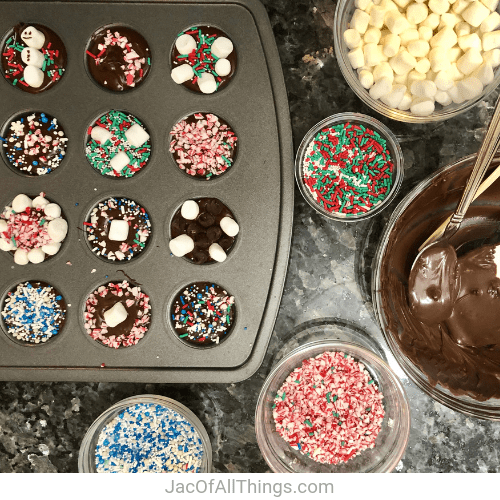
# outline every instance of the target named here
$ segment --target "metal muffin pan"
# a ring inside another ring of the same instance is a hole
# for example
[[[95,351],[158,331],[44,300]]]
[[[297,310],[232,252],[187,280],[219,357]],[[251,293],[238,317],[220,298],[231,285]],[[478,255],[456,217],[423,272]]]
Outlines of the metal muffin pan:
[[[34,96],[0,80],[0,126],[21,111],[42,111],[58,118],[69,140],[66,157],[55,172],[31,179],[0,162],[0,205],[7,205],[19,192],[34,196],[42,191],[62,207],[69,224],[68,234],[59,253],[44,263],[17,267],[10,254],[0,252],[0,299],[17,283],[27,280],[44,280],[59,289],[68,304],[67,322],[55,341],[43,346],[16,345],[5,334],[0,335],[0,380],[128,381],[149,382],[232,382],[246,379],[258,369],[265,354],[279,306],[287,267],[293,215],[293,155],[289,113],[280,61],[267,14],[259,0],[161,1],[143,2],[100,2],[92,1],[60,2],[1,2],[0,33],[6,34],[18,22],[34,22],[46,25],[58,33],[67,48],[68,60],[65,76],[56,87]],[[115,350],[90,339],[83,327],[83,309],[87,294],[102,283],[125,279],[124,273],[136,281],[151,298],[153,321],[145,337],[135,346]],[[241,228],[236,244],[225,262],[199,266],[171,255],[168,246],[170,220],[183,201],[199,197],[217,197],[232,210]],[[229,86],[211,95],[196,94],[170,80],[170,49],[178,32],[197,23],[218,26],[230,36],[238,53],[238,68]],[[208,182],[189,178],[178,168],[168,150],[170,129],[180,118],[197,111],[212,112],[230,123],[238,137],[238,156],[232,168],[219,178]],[[101,89],[87,74],[84,55],[89,37],[98,27],[115,22],[131,26],[146,37],[152,53],[152,70],[140,88],[121,94]],[[149,164],[135,177],[122,180],[103,177],[91,167],[84,153],[87,128],[96,117],[112,108],[137,115],[151,134],[152,152]],[[172,301],[181,288],[194,281],[212,281],[227,288],[236,298],[237,318],[232,333],[221,345],[208,349],[192,347],[177,340],[168,316]],[[127,196],[145,207],[152,221],[152,234],[145,252],[128,262],[105,262],[90,252],[82,226],[94,204],[110,196]]]

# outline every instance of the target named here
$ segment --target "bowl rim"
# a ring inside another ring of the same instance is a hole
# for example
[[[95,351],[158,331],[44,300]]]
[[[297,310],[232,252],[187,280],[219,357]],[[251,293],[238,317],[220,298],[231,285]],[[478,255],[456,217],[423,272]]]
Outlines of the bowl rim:
[[[404,156],[399,142],[395,134],[385,125],[375,118],[368,115],[355,112],[344,112],[331,115],[312,126],[304,136],[300,144],[295,157],[295,163],[294,167],[295,177],[299,190],[306,201],[317,213],[329,219],[344,222],[356,222],[368,219],[378,214],[388,206],[395,198],[401,186],[404,176]],[[383,201],[373,209],[367,212],[354,215],[350,217],[343,216],[335,212],[329,212],[320,206],[317,201],[313,199],[309,191],[305,188],[302,173],[302,164],[307,148],[314,137],[324,126],[344,122],[351,122],[354,121],[373,128],[382,135],[387,142],[393,156],[393,163],[394,167],[393,176],[393,184],[389,193]]]
[[[294,471],[283,463],[277,456],[269,441],[260,417],[265,404],[265,397],[270,385],[283,365],[291,358],[298,354],[302,354],[301,361],[316,356],[309,353],[317,347],[325,347],[324,352],[330,351],[355,351],[355,353],[349,352],[355,359],[357,352],[368,359],[370,363],[362,362],[369,370],[373,363],[379,364],[381,369],[387,373],[396,388],[401,406],[400,415],[401,413],[400,430],[403,438],[396,441],[387,454],[393,453],[393,458],[384,465],[369,472],[387,473],[392,471],[403,457],[408,443],[411,424],[411,415],[408,397],[399,378],[389,365],[375,353],[358,343],[342,341],[327,338],[327,339],[311,341],[294,349],[283,357],[271,370],[265,380],[258,397],[255,412],[255,431],[259,448],[264,459],[274,473],[290,473]]]

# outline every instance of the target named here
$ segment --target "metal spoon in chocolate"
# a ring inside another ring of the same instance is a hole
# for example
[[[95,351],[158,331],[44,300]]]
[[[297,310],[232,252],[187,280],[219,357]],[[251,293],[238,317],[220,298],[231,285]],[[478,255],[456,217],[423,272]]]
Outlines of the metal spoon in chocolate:
[[[449,242],[450,238],[457,232],[488,168],[500,144],[500,98],[498,98],[492,118],[476,158],[475,164],[464,191],[455,211],[442,234],[434,234],[417,256],[411,268],[409,280],[409,298],[411,311],[417,319],[427,324],[438,324],[451,316],[456,298],[460,289],[460,281],[457,271],[457,257],[455,249]]]

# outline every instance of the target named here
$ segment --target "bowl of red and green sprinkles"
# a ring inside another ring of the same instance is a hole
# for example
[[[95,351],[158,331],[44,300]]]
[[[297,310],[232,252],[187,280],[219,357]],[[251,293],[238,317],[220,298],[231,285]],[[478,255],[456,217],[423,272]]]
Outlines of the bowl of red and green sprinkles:
[[[202,423],[189,409],[180,403],[167,397],[156,395],[139,395],[122,400],[109,408],[96,419],[86,433],[81,444],[78,461],[78,469],[80,473],[205,473],[211,472],[212,452],[209,437]]]
[[[403,177],[403,155],[395,135],[383,124],[369,116],[355,113],[342,113],[328,117],[311,128],[302,141],[296,157],[295,174],[300,191],[308,203],[321,214],[331,219],[346,221],[355,221],[372,217],[389,205],[399,190]]]
[[[270,468],[277,473],[308,473],[391,472],[402,458],[408,442],[410,427],[410,411],[406,395],[399,379],[386,362],[369,350],[355,343],[327,339],[308,343],[294,350],[283,358],[272,370],[265,382],[258,399],[255,418],[257,440],[262,454]]]

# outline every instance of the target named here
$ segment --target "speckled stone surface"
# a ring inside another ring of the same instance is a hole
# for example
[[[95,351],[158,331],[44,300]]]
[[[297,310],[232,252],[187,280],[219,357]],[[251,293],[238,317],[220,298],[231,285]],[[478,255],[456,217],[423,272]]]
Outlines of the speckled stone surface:
[[[290,261],[282,303],[266,358],[260,370],[245,382],[230,385],[204,384],[179,385],[50,383],[4,383],[0,385],[0,472],[76,472],[79,446],[88,427],[100,413],[119,400],[136,394],[155,393],[177,399],[196,413],[206,427],[213,446],[213,470],[219,472],[269,472],[259,451],[254,432],[254,412],[258,394],[265,378],[300,324],[328,317],[334,317],[363,329],[368,335],[382,343],[379,327],[375,320],[369,291],[371,263],[380,232],[397,200],[381,216],[367,222],[352,224],[331,222],[316,214],[304,201],[296,189],[295,218]],[[405,159],[405,176],[399,200],[419,181],[438,168],[477,150],[492,112],[496,93],[466,114],[446,122],[420,126],[401,124],[382,118],[361,103],[343,79],[333,53],[332,28],[335,2],[330,0],[262,0],[270,17],[280,53],[289,97],[295,148],[312,125],[331,114],[346,111],[356,111],[372,115],[384,122],[395,132],[401,142]],[[466,417],[435,402],[402,376],[411,404],[412,424],[409,445],[404,458],[395,469],[399,472],[499,472],[500,424]]]

